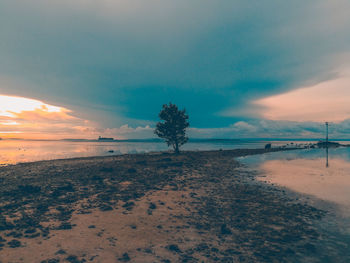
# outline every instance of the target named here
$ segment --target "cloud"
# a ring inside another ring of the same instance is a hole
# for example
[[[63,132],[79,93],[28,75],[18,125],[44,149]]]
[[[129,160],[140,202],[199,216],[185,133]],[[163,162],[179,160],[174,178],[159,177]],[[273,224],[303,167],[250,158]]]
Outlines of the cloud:
[[[193,128],[189,128],[189,134],[191,138],[229,138],[233,139],[246,138],[277,138],[316,139],[325,138],[325,127],[324,123],[314,122],[281,121],[267,120],[260,120],[256,119],[243,122],[238,122],[223,128],[201,128],[203,129]],[[348,119],[338,123],[330,123],[329,130],[330,139],[350,139],[349,132],[350,134],[350,119]]]
[[[27,138],[51,138],[58,139],[71,134],[76,136],[79,129],[76,127],[92,125],[92,124],[85,120],[72,116],[71,111],[65,108],[52,105],[33,99],[12,96],[0,95],[0,133],[8,137],[19,134]]]
[[[132,139],[155,138],[154,131],[155,123],[148,125],[131,126],[127,124],[115,127],[106,128],[96,123],[80,118],[74,116],[72,111],[66,108],[49,104],[44,102],[32,99],[20,97],[4,96],[0,96],[0,133],[2,137],[16,137],[42,139],[83,138],[90,139],[96,139],[98,136],[111,137],[118,139]],[[219,128],[189,128],[188,133],[191,138],[297,138],[320,138],[324,136],[324,126],[322,123],[312,122],[264,120],[253,119],[244,121],[237,121],[225,127]],[[331,138],[347,138],[350,131],[350,118],[336,123],[331,122],[330,127]],[[318,95],[324,94],[318,90]],[[326,85],[320,84],[321,89]]]
[[[317,138],[323,138],[325,130],[324,124],[315,122],[301,122],[283,121],[261,120],[252,120],[248,121],[241,121],[224,128],[210,128],[206,129],[190,128],[189,131],[190,137],[195,138],[228,138],[232,139],[247,138]],[[336,125],[332,123],[330,131],[333,138],[348,138],[348,133],[345,131],[350,128],[348,120]]]
[[[286,92],[299,87],[314,85],[326,79],[332,79],[334,70],[341,63],[333,58],[349,51],[350,37],[347,33],[350,23],[348,12],[350,5],[348,0],[292,1],[277,2],[270,0],[248,2],[241,0],[222,0],[214,2],[209,0],[179,1],[142,0],[58,1],[29,0],[21,3],[10,0],[0,0],[1,7],[0,14],[1,35],[0,58],[0,93],[34,98],[72,110],[77,117],[99,123],[104,128],[119,127],[127,122],[131,127],[143,126],[153,123],[162,104],[171,101],[187,108],[195,128],[226,127],[235,122],[246,118],[246,108],[253,100]],[[241,115],[219,114],[229,110]]]
[[[253,133],[257,131],[257,128],[254,126],[248,123],[243,121],[240,121],[231,126],[233,129],[234,130],[242,132],[248,132],[252,133],[253,131]]]
[[[103,134],[107,136],[111,136],[120,139],[136,139],[153,138],[155,137],[154,132],[154,128],[150,127],[149,125],[143,126],[138,126],[135,128],[130,127],[127,123],[118,128],[109,129],[105,129],[103,130]]]
[[[154,137],[153,130],[149,125],[139,126],[135,128],[131,127],[127,124],[123,125],[118,128],[105,128],[100,126],[96,123],[73,116],[73,112],[69,109],[49,104],[34,99],[4,95],[0,95],[0,135],[3,137],[14,137],[42,139],[52,139],[75,138],[95,139],[99,136],[113,137],[117,139],[150,138]]]
[[[41,108],[37,108],[33,110],[22,111],[17,113],[18,112],[7,111],[13,116],[10,118],[15,119],[20,121],[35,122],[43,122],[47,123],[54,122],[62,122],[73,121],[77,121],[78,119],[70,115],[69,114],[70,111],[63,109],[57,112],[51,112],[46,109],[44,105],[43,104]]]
[[[348,70],[339,74],[338,78],[322,82],[315,85],[294,90],[289,92],[260,99],[253,102],[253,105],[257,105],[259,109],[258,115],[264,119],[277,120],[284,120],[304,122],[308,121],[321,122],[329,121],[336,122],[340,122],[350,118],[350,111],[349,107],[350,95],[350,70]]]

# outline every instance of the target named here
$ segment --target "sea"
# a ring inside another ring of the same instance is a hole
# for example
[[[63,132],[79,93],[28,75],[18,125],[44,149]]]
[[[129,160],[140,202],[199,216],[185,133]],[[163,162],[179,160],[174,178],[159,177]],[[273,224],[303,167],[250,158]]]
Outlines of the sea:
[[[166,151],[172,150],[162,141],[157,140],[96,141],[97,140],[55,140],[51,141],[45,140],[0,139],[0,165],[6,165],[13,164],[46,160],[74,158],[81,157],[103,156],[144,153]],[[248,149],[263,148],[267,143],[271,143],[273,148],[285,145],[290,146],[301,144],[313,143],[317,141],[297,140],[283,140],[277,139],[273,140],[269,139],[192,139],[183,146],[181,150],[192,151],[197,151],[237,149]]]
[[[305,197],[307,202],[312,202],[327,211],[333,213],[335,221],[332,223],[335,231],[350,235],[350,147],[326,148],[307,149],[279,152],[274,152],[237,158],[242,164],[258,172],[257,179],[268,184],[276,185],[301,194]],[[331,226],[328,221],[327,228]]]

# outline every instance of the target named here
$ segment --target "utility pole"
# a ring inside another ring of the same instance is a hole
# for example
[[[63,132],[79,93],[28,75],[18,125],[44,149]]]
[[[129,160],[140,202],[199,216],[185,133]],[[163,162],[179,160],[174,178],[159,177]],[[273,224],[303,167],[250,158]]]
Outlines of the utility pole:
[[[328,130],[329,122],[325,122],[326,128],[326,165],[327,169],[329,167],[328,152],[328,145],[329,147],[328,142],[329,138],[328,137]]]

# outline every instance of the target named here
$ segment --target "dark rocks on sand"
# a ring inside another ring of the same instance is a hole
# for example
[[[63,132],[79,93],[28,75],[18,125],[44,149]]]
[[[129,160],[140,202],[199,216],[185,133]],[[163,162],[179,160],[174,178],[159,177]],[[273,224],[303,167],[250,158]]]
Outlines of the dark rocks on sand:
[[[11,248],[16,248],[21,246],[21,242],[19,240],[13,239],[13,240],[7,243]]]
[[[170,162],[173,160],[170,158],[164,158],[158,161],[162,162]]]
[[[101,204],[99,207],[100,210],[103,211],[110,211],[114,209],[109,205],[105,204]]]
[[[118,259],[118,260],[123,262],[127,262],[131,260],[128,254],[129,253],[124,253],[121,258]]]
[[[52,259],[47,259],[40,262],[42,263],[59,263],[60,261],[61,260],[54,258],[50,258]]]
[[[60,230],[68,230],[72,229],[72,225],[68,222],[62,222],[60,226],[59,225],[57,229]]]
[[[41,191],[41,187],[40,186],[26,185],[20,185],[18,186],[18,190],[21,194],[25,195],[30,194],[35,194],[40,192]]]
[[[175,244],[171,244],[165,247],[165,248],[169,250],[170,251],[177,252],[175,253],[180,253],[182,252],[179,247]]]
[[[36,229],[34,228],[29,228],[23,232],[26,234],[32,234],[36,232]]]
[[[128,173],[136,173],[137,172],[135,168],[129,168],[128,171]]]
[[[221,227],[221,234],[226,235],[232,234],[232,231],[228,228],[226,224],[222,224]]]
[[[84,260],[79,260],[77,256],[73,255],[69,255],[66,259],[66,261],[70,262],[71,263],[82,263],[86,261]]]
[[[134,202],[130,201],[131,202],[126,202],[122,207],[126,208],[126,210],[131,211],[133,208],[135,204]]]
[[[7,221],[5,217],[0,214],[0,231],[9,230],[14,228],[14,225],[10,222]]]
[[[62,249],[58,250],[55,254],[56,255],[62,255],[66,254],[66,251]]]
[[[157,208],[156,204],[152,203],[150,203],[149,208],[150,209],[154,210],[155,209]]]
[[[15,238],[21,238],[23,236],[22,232],[18,231],[12,231],[8,233],[5,235],[9,237],[13,236],[11,237]]]
[[[99,170],[102,172],[112,172],[115,170],[113,168],[109,167],[103,167]]]

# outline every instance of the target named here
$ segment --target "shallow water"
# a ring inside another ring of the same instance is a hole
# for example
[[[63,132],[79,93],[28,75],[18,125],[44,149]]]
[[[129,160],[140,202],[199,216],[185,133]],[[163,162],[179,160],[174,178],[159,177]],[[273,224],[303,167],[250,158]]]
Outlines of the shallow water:
[[[39,141],[17,140],[0,140],[0,165],[14,164],[22,162],[28,162],[45,160],[80,157],[99,156],[104,156],[120,154],[154,152],[161,151],[165,151],[169,149],[164,142],[108,142],[86,141],[81,142],[63,141]],[[264,141],[248,140],[211,140],[213,141],[189,142],[183,146],[183,150],[213,150],[226,149],[249,148],[262,148],[268,142]],[[283,145],[288,142],[273,142],[273,146]]]
[[[342,217],[350,218],[350,148],[335,148],[327,150],[325,149],[318,149],[298,150],[287,152],[279,152],[253,156],[243,157],[239,158],[240,161],[255,168],[259,168],[262,172],[258,180],[264,181],[286,187],[297,192],[313,196],[317,198],[334,204],[334,207],[337,207]]]

